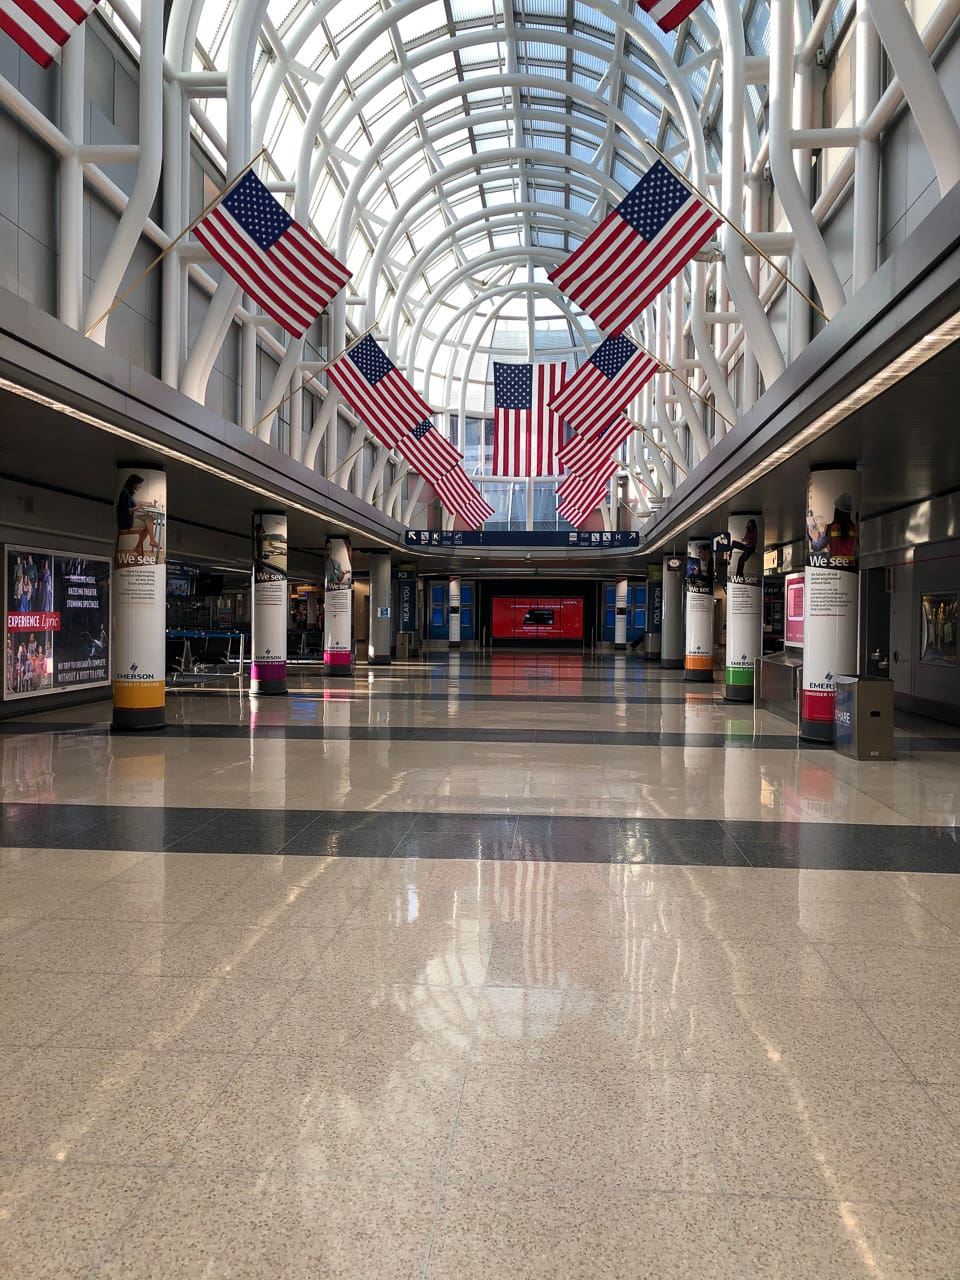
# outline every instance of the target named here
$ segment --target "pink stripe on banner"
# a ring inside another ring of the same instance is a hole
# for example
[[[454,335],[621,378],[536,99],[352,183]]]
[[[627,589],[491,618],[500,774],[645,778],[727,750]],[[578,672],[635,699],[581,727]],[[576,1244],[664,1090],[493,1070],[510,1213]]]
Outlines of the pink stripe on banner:
[[[251,664],[251,680],[283,680],[286,675],[286,661],[278,661],[280,662],[260,663],[255,662]]]
[[[351,665],[352,657],[350,650],[325,650],[323,660],[326,665],[337,666],[342,665],[347,666]]]

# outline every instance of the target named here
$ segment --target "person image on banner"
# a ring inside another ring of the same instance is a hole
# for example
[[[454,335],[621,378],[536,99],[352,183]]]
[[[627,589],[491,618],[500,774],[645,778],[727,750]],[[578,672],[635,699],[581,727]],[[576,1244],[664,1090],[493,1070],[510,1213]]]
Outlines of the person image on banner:
[[[713,582],[713,571],[712,552],[709,542],[702,542],[698,545],[696,557],[689,557],[687,563],[687,583],[689,588],[707,590],[712,588]]]
[[[119,557],[121,538],[129,534],[137,539],[134,554],[142,559],[146,556],[145,543],[149,540],[155,563],[159,550],[159,544],[156,534],[157,511],[152,505],[139,503],[137,494],[144,482],[143,476],[133,473],[128,476],[121,489],[116,502],[116,526],[117,530],[116,551]],[[119,559],[116,567],[122,567]]]
[[[48,613],[53,612],[53,577],[49,565],[48,559],[44,558],[41,563],[39,582],[40,597],[39,610]]]
[[[806,522],[809,553],[827,553],[830,566],[835,568],[856,567],[858,550],[858,524],[852,496],[848,493],[842,493],[835,498],[832,518],[827,518],[808,509]]]
[[[352,576],[350,564],[345,567],[332,555],[332,542],[328,539],[325,544],[325,590],[347,590],[352,588]]]
[[[731,542],[731,552],[739,549],[741,553],[737,560],[735,576],[739,578],[744,578],[748,561],[756,554],[758,542],[758,529],[756,520],[750,518],[746,524],[742,541],[738,540]]]

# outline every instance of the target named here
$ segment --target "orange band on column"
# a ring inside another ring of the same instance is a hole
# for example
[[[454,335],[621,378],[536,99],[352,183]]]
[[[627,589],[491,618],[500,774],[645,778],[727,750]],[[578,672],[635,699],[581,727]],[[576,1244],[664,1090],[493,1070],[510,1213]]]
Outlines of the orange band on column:
[[[695,670],[708,670],[712,669],[712,655],[686,655],[685,662],[686,669]]]
[[[113,682],[113,700],[116,707],[127,709],[142,709],[163,706],[165,701],[165,685],[163,681],[146,681],[142,682]]]

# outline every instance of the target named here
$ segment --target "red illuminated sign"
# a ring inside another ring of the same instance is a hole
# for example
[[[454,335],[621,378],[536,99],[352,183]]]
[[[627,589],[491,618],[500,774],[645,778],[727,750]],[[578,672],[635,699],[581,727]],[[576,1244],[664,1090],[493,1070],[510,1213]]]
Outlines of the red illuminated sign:
[[[583,599],[578,597],[494,597],[492,604],[492,634],[494,639],[581,639],[583,635]]]

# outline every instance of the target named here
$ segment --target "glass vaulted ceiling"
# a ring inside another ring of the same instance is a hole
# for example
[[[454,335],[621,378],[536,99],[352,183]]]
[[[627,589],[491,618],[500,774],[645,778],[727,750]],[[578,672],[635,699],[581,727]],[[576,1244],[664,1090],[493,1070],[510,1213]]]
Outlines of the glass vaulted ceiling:
[[[567,0],[426,0],[392,4],[387,0],[268,0],[254,73],[254,137],[267,146],[276,182],[297,184],[317,233],[336,251],[340,247],[354,276],[347,323],[355,333],[376,321],[396,360],[413,374],[434,406],[490,409],[489,360],[498,355],[523,359],[535,352],[582,352],[598,340],[591,322],[552,289],[546,276],[650,163],[637,143],[644,136],[682,159],[686,134],[667,72],[679,75],[699,113],[709,168],[718,170],[719,63],[711,60],[718,36],[707,5],[675,32],[665,33],[637,7],[602,0],[597,6]],[[192,7],[196,22],[194,70],[224,70],[228,65],[234,24],[244,11],[244,0],[200,0]],[[228,103],[220,96],[201,101],[207,126],[195,126],[212,152],[222,152]],[[765,52],[767,0],[748,0],[745,11],[748,51]],[[403,227],[383,252],[382,239],[400,217]],[[763,108],[756,89],[750,90],[754,112]],[[304,155],[313,167],[305,191]]]

